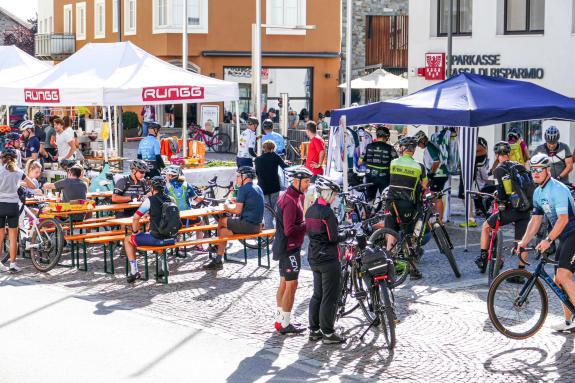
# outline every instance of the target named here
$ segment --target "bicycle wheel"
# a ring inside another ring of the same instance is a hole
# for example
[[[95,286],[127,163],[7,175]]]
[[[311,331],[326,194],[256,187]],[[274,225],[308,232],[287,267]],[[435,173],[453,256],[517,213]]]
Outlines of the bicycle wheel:
[[[448,235],[444,227],[437,223],[433,225],[432,231],[434,238],[439,249],[446,257],[456,277],[460,279],[461,274],[451,248],[449,240],[447,236]]]
[[[363,279],[363,275],[360,270],[356,267],[352,267],[351,276],[355,293],[360,307],[364,315],[369,322],[375,320],[376,316],[374,307],[372,303],[373,299],[372,296],[372,292],[369,284]],[[366,294],[359,295],[364,292]]]
[[[533,281],[534,275],[526,270],[515,269],[506,271],[495,278],[489,290],[487,300],[489,317],[493,325],[499,332],[508,337],[514,339],[525,339],[532,336],[540,330],[546,318],[548,310],[548,299],[544,286],[538,278]],[[526,280],[526,284],[518,284],[509,282],[508,279],[518,277],[522,277]],[[523,289],[526,291],[522,295],[527,298],[520,304],[520,295]]]
[[[503,240],[502,235],[500,231],[498,231],[495,238],[493,242],[492,253],[491,259],[488,263],[487,271],[488,275],[488,282],[490,286],[501,270],[503,263]]]
[[[222,153],[229,153],[231,146],[231,139],[229,135],[225,133],[216,133],[218,134],[214,135],[211,141],[211,146],[214,150],[215,152]]]
[[[28,248],[30,252],[31,259],[34,266],[38,271],[45,272],[49,271],[57,265],[60,259],[63,250],[64,240],[64,234],[60,223],[53,219],[46,219],[39,223],[36,228],[32,228]]]
[[[340,319],[348,314],[357,308],[357,304],[353,304],[353,302],[351,298],[353,290],[353,286],[351,274],[350,272],[351,268],[347,260],[345,258],[344,261],[341,265],[341,269],[340,290],[338,299],[337,303],[338,307],[336,314],[336,321]]]
[[[403,241],[401,241],[399,234],[394,230],[387,228],[377,229],[370,237],[368,241],[379,247],[387,250],[388,257],[393,260],[395,269],[395,277],[389,284],[392,289],[404,283],[409,274],[410,268],[410,264],[407,258],[408,254],[402,248]]]
[[[272,221],[267,223],[267,225],[264,221],[264,229],[272,229],[276,227],[276,214],[274,208],[267,204],[264,204],[264,214],[268,213],[271,217]],[[242,240],[240,242],[250,249],[258,249],[258,241],[257,237],[252,239]],[[268,238],[271,245],[272,241],[273,243],[274,236]],[[263,238],[262,241],[266,241]]]
[[[393,300],[391,291],[386,283],[384,282],[379,283],[379,288],[375,291],[374,296],[377,300],[377,308],[376,310],[379,321],[379,328],[383,333],[389,350],[393,349],[396,343],[395,327],[396,323],[395,313]],[[373,305],[376,305],[375,300]]]

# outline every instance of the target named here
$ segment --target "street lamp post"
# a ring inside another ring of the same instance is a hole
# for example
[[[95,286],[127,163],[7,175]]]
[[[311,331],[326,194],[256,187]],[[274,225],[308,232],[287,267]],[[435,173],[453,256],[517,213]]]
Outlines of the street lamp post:
[[[122,105],[117,108],[118,115],[120,116],[116,116],[118,122],[117,126],[118,130],[117,135],[118,146],[117,148],[119,158],[123,157],[123,144],[124,140],[123,121],[122,117],[123,111]],[[119,0],[117,2],[117,20],[118,38],[118,42],[122,42],[122,21],[121,17],[122,11],[121,1]]]
[[[448,24],[448,35],[447,44],[448,42],[447,51],[447,78],[451,77],[452,65],[452,53],[453,31],[453,0],[449,1]]]
[[[182,66],[184,70],[188,71],[188,0],[183,0],[183,19],[182,42]],[[187,104],[183,102],[182,107],[182,137],[183,143],[182,154],[183,158],[186,158],[188,154],[188,143],[187,120]]]

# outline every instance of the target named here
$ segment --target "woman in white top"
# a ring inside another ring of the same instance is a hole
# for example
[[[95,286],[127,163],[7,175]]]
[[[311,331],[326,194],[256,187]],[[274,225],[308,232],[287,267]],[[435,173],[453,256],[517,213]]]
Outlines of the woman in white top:
[[[10,148],[5,148],[0,157],[1,162],[0,169],[0,244],[4,243],[5,235],[5,226],[8,225],[10,263],[8,267],[4,265],[0,264],[0,270],[4,271],[17,272],[21,270],[16,264],[18,226],[19,218],[19,200],[18,190],[22,180],[28,188],[35,189],[35,185],[31,179],[25,175],[23,171],[16,166],[17,154],[15,150]],[[2,257],[3,248],[0,247],[0,260]]]

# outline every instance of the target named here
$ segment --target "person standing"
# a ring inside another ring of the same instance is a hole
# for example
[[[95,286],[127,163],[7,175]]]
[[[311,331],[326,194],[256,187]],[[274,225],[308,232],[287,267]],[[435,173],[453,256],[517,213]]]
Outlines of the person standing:
[[[255,159],[255,168],[258,181],[258,185],[262,190],[264,195],[264,199],[267,204],[273,208],[276,206],[281,188],[279,173],[279,168],[284,169],[288,167],[282,159],[275,151],[275,143],[270,140],[264,142],[262,146],[264,153]],[[264,209],[264,218],[265,228],[273,228],[273,218],[270,212]]]
[[[433,192],[442,192],[448,179],[448,172],[447,167],[441,156],[439,148],[429,140],[426,134],[422,131],[418,131],[415,136],[419,148],[424,150],[424,164],[429,182],[429,189]],[[435,202],[436,211],[440,220],[442,220],[444,207],[443,199],[439,198]]]
[[[37,160],[39,155],[40,147],[40,143],[39,139],[35,135],[35,126],[33,122],[28,120],[21,123],[19,128],[21,132],[21,137],[24,141],[25,150],[24,157],[25,160],[31,159],[33,160]]]
[[[143,120],[142,127],[142,136],[147,138],[148,134],[148,127],[149,123],[155,123],[156,117],[156,111],[155,106],[149,105],[144,105],[141,111],[141,115]]]
[[[173,104],[166,104],[164,107],[164,113],[165,123],[164,127],[167,128],[174,128],[175,124],[175,118],[174,114],[175,110],[175,105]]]
[[[307,168],[300,166],[288,170],[288,176],[291,180],[291,184],[285,192],[281,195],[275,208],[277,216],[276,233],[272,248],[274,260],[279,260],[280,283],[276,295],[277,309],[275,325],[275,329],[282,334],[300,333],[306,330],[290,323],[291,315],[298,283],[298,278],[301,267],[301,248],[303,244],[306,229],[303,208],[304,196],[310,185],[313,174]]]
[[[58,150],[58,157],[57,155],[58,162],[62,163],[64,161],[71,160],[75,160],[75,154],[77,149],[76,142],[73,129],[69,126],[65,126],[64,120],[60,118],[54,119],[54,125],[56,132],[56,143]]]
[[[239,141],[239,146],[236,161],[238,169],[245,166],[253,167],[253,158],[257,158],[256,149],[256,130],[260,122],[254,117],[249,117],[247,121],[247,128],[241,133]]]
[[[569,184],[569,176],[573,168],[573,160],[571,151],[568,145],[559,141],[560,135],[558,128],[555,126],[549,126],[546,130],[544,134],[545,143],[539,146],[535,150],[535,154],[539,153],[546,154],[549,158],[551,163],[550,165],[551,177],[557,179],[565,184]]]
[[[307,153],[305,166],[315,175],[313,176],[323,175],[323,162],[325,158],[326,151],[324,142],[321,138],[317,136],[317,126],[315,122],[309,121],[306,126],[306,131],[309,141]]]
[[[34,134],[38,139],[40,143],[40,147],[39,152],[40,156],[44,158],[48,157],[47,153],[45,149],[46,134],[44,128],[45,117],[44,113],[40,112],[35,113],[33,120],[35,125]]]
[[[323,344],[336,344],[346,342],[345,338],[335,332],[335,324],[338,294],[340,289],[340,272],[338,226],[337,218],[330,205],[334,202],[340,190],[339,184],[323,176],[316,176],[316,189],[318,193],[318,198],[307,210],[305,217],[306,232],[309,238],[309,243],[307,255],[310,266],[313,273],[313,294],[309,303],[309,325],[310,329],[309,340],[314,341],[322,340]]]
[[[273,131],[273,123],[271,119],[266,119],[268,120],[263,121],[263,126],[264,134],[262,138],[262,142],[270,140],[275,143],[275,152],[282,157],[285,153],[285,142],[283,137],[278,133]]]
[[[374,200],[378,192],[381,193],[389,185],[390,179],[390,165],[392,160],[399,157],[394,147],[387,143],[390,136],[389,128],[379,125],[376,130],[376,140],[366,146],[364,157],[359,160],[360,165],[365,164],[367,168],[366,173],[366,182],[374,184],[366,190],[368,201]]]
[[[54,121],[59,117],[51,118],[51,122],[45,129],[45,139],[44,144],[45,150],[45,154],[39,153],[44,159],[45,162],[54,162],[57,156],[57,152],[56,133],[54,126],[53,127]]]
[[[148,134],[140,143],[138,147],[137,158],[145,161],[150,169],[148,175],[151,178],[155,176],[160,176],[161,169],[165,167],[161,154],[161,151],[159,137],[160,125],[154,122],[149,122],[148,125],[149,130]]]

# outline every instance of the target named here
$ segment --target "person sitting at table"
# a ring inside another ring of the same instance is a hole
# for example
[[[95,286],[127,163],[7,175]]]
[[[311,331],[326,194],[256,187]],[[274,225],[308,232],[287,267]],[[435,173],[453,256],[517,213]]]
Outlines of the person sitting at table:
[[[247,166],[242,166],[237,170],[236,177],[236,184],[238,187],[235,208],[225,203],[224,208],[225,212],[237,215],[239,215],[239,218],[230,218],[224,217],[219,219],[218,224],[218,237],[229,237],[235,234],[256,234],[261,232],[264,209],[264,197],[262,189],[258,186],[253,184],[253,180],[256,175],[254,168]],[[226,248],[227,242],[218,243],[216,256],[212,261],[202,267],[208,270],[221,270],[223,267],[223,256]]]
[[[61,194],[61,202],[70,202],[83,203],[87,196],[88,186],[82,179],[83,168],[80,164],[76,164],[68,169],[67,178],[58,181],[54,183],[47,183],[43,186],[45,190],[55,190]],[[86,214],[74,214],[69,217],[75,222],[83,221],[86,217]]]
[[[195,193],[193,185],[188,184],[185,180],[180,165],[171,165],[163,169],[162,173],[166,180],[166,188],[165,193],[173,199],[180,211],[191,210],[193,203],[201,203],[204,199]],[[200,226],[203,224],[201,218],[186,221],[184,226]],[[196,232],[196,238],[199,239],[203,238],[203,232]],[[200,251],[204,251],[204,247],[200,245],[195,247],[195,250]]]
[[[149,188],[145,180],[145,176],[149,169],[149,168],[145,161],[137,159],[130,164],[131,173],[130,175],[120,178],[115,184],[112,197],[112,203],[128,203],[133,200],[140,201],[147,195],[149,195]],[[127,209],[122,212],[118,212],[117,217],[119,218],[132,216],[136,212],[137,208],[132,209]]]
[[[141,278],[138,268],[136,258],[136,250],[137,246],[163,246],[175,243],[175,238],[167,238],[159,233],[158,228],[162,219],[162,207],[165,202],[169,202],[171,199],[165,192],[166,181],[160,176],[155,176],[151,181],[152,195],[145,199],[141,206],[137,210],[133,217],[132,224],[132,230],[133,234],[125,237],[124,246],[129,263],[130,270],[127,279],[127,283],[132,283]],[[140,232],[140,219],[149,212],[150,220],[150,232]],[[163,263],[161,261],[159,272],[157,277],[164,277]]]

